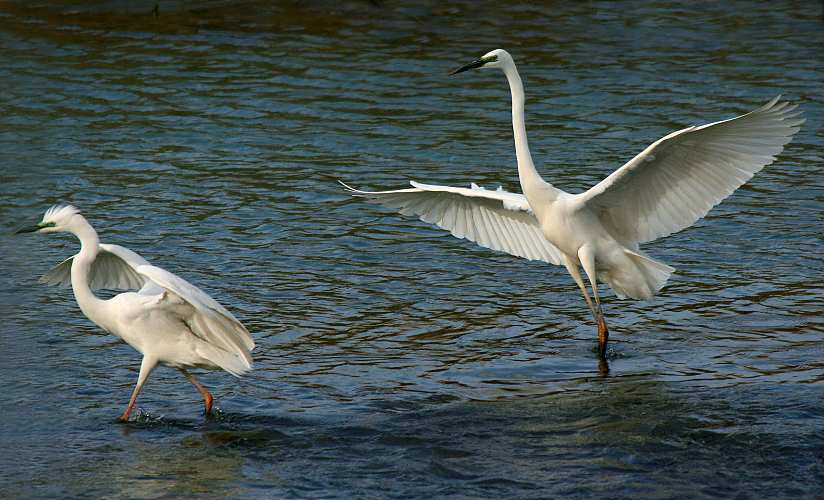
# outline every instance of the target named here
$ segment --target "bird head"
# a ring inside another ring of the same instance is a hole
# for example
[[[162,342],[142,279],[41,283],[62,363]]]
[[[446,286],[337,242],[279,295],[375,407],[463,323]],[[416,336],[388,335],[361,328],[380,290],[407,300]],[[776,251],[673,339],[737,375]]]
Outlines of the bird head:
[[[79,216],[79,210],[75,207],[71,205],[54,205],[46,211],[41,221],[34,225],[22,227],[15,232],[15,234],[28,233],[34,232],[45,233],[62,232],[69,231],[76,216]]]
[[[502,49],[496,49],[487,53],[478,59],[470,63],[460,67],[451,72],[450,75],[452,75],[472,69],[491,68],[499,68],[512,61],[511,55],[506,51]]]

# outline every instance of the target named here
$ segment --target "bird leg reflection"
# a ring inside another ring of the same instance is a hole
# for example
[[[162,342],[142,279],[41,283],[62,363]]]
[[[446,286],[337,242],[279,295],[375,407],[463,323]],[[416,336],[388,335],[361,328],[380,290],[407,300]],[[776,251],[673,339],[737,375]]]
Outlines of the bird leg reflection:
[[[213,397],[205,387],[197,381],[193,375],[183,368],[178,368],[181,372],[195,387],[202,396],[204,400],[205,414],[210,415],[212,411],[213,403]]]

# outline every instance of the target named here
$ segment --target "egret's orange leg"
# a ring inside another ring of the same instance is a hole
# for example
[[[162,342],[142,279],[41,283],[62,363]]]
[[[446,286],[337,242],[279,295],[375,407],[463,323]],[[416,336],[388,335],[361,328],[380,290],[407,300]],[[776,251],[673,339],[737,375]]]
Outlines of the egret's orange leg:
[[[213,403],[213,397],[206,388],[197,381],[194,376],[189,373],[186,369],[180,368],[179,369],[181,372],[195,387],[202,396],[204,400],[205,412],[206,415],[210,415],[212,411]]]
[[[565,261],[565,265],[569,273],[579,287],[588,306],[593,315],[597,318],[595,306],[590,298],[578,269],[578,264],[576,263],[570,258],[565,255],[564,257]]]
[[[599,349],[599,354],[603,361],[606,359],[606,352],[608,337],[608,331],[600,308],[600,304],[594,304],[590,298],[585,285],[579,272],[577,263],[565,255],[565,265],[569,273],[579,287],[589,308],[598,325]],[[597,299],[597,288],[596,290],[596,301]]]
[[[586,245],[579,249],[578,256],[582,266],[589,279],[595,301],[595,307],[593,311],[598,327],[599,349],[600,355],[604,360],[606,357],[609,333],[601,307],[598,292],[597,275],[596,271],[594,254],[590,247]]]
[[[123,414],[116,421],[123,423],[128,422],[129,417],[138,396],[149,375],[157,365],[157,361],[154,359],[144,355],[142,361],[137,383],[134,389],[127,407]]]

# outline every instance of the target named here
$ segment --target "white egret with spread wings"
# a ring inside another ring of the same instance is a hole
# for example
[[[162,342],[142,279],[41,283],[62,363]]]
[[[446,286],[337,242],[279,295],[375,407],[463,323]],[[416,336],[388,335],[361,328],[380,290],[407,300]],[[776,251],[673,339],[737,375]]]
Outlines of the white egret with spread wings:
[[[598,282],[607,282],[619,298],[650,299],[663,287],[675,269],[646,255],[638,246],[689,227],[774,159],[798,130],[803,121],[793,105],[777,97],[754,111],[737,117],[700,126],[691,126],[672,133],[656,141],[627,163],[587,191],[579,194],[568,193],[545,181],[536,170],[528,147],[524,115],[524,89],[513,59],[507,51],[496,49],[451,74],[477,68],[497,68],[503,71],[510,85],[516,157],[522,194],[480,188],[474,184],[467,188],[412,183],[412,188],[375,192],[361,191],[343,184],[353,195],[366,197],[406,215],[413,215],[487,248],[529,259],[565,266],[580,289],[598,325],[599,351],[602,358],[606,356],[608,333],[598,295]],[[593,302],[578,271],[581,266],[592,287]]]
[[[120,246],[100,243],[96,231],[74,206],[64,205],[51,207],[38,224],[18,230],[17,233],[36,232],[43,233],[68,232],[78,237],[81,243],[81,251],[50,270],[40,281],[49,284],[71,286],[80,309],[90,320],[106,331],[118,336],[143,355],[137,383],[125,411],[117,420],[127,422],[140,390],[158,363],[176,368],[193,384],[203,397],[206,415],[212,411],[213,397],[187,369],[194,367],[225,370],[238,377],[251,369],[254,343],[249,332],[232,314],[203,291],[174,274],[152,265],[133,251]],[[100,299],[92,292],[97,289],[136,290],[118,294],[107,300]]]

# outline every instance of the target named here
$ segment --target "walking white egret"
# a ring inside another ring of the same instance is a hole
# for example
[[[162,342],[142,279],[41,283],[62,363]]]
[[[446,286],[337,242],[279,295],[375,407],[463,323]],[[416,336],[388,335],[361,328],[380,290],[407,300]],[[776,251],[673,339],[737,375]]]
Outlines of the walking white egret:
[[[247,329],[227,310],[203,291],[174,274],[152,265],[133,251],[120,246],[100,243],[96,232],[74,206],[56,205],[47,210],[40,223],[17,231],[17,233],[37,232],[44,233],[66,232],[74,234],[81,241],[81,251],[53,268],[40,281],[47,284],[71,286],[80,309],[90,320],[103,329],[119,337],[143,355],[137,383],[125,411],[117,420],[127,422],[139,393],[149,375],[158,364],[177,368],[195,387],[203,397],[206,415],[212,412],[213,397],[187,369],[192,367],[225,370],[237,377],[251,369],[254,343]],[[107,300],[99,299],[92,291],[96,289],[138,290],[119,294]]]
[[[468,189],[411,182],[412,188],[374,192],[360,191],[343,184],[354,195],[366,197],[406,215],[413,215],[487,248],[529,259],[565,266],[580,289],[598,325],[599,354],[605,360],[609,332],[599,303],[598,280],[608,283],[619,298],[649,299],[663,287],[674,268],[649,257],[639,249],[639,244],[652,241],[689,227],[764,167],[772,162],[804,121],[793,105],[776,98],[756,110],[738,117],[701,126],[688,127],[660,138],[623,166],[584,193],[570,194],[546,182],[535,169],[528,146],[524,116],[524,89],[512,57],[506,50],[497,49],[450,73],[457,74],[471,69],[497,68],[503,71],[510,86],[512,102],[512,118],[519,178],[523,194],[486,190],[473,184]],[[579,266],[583,267],[591,285],[594,304],[579,273]]]

